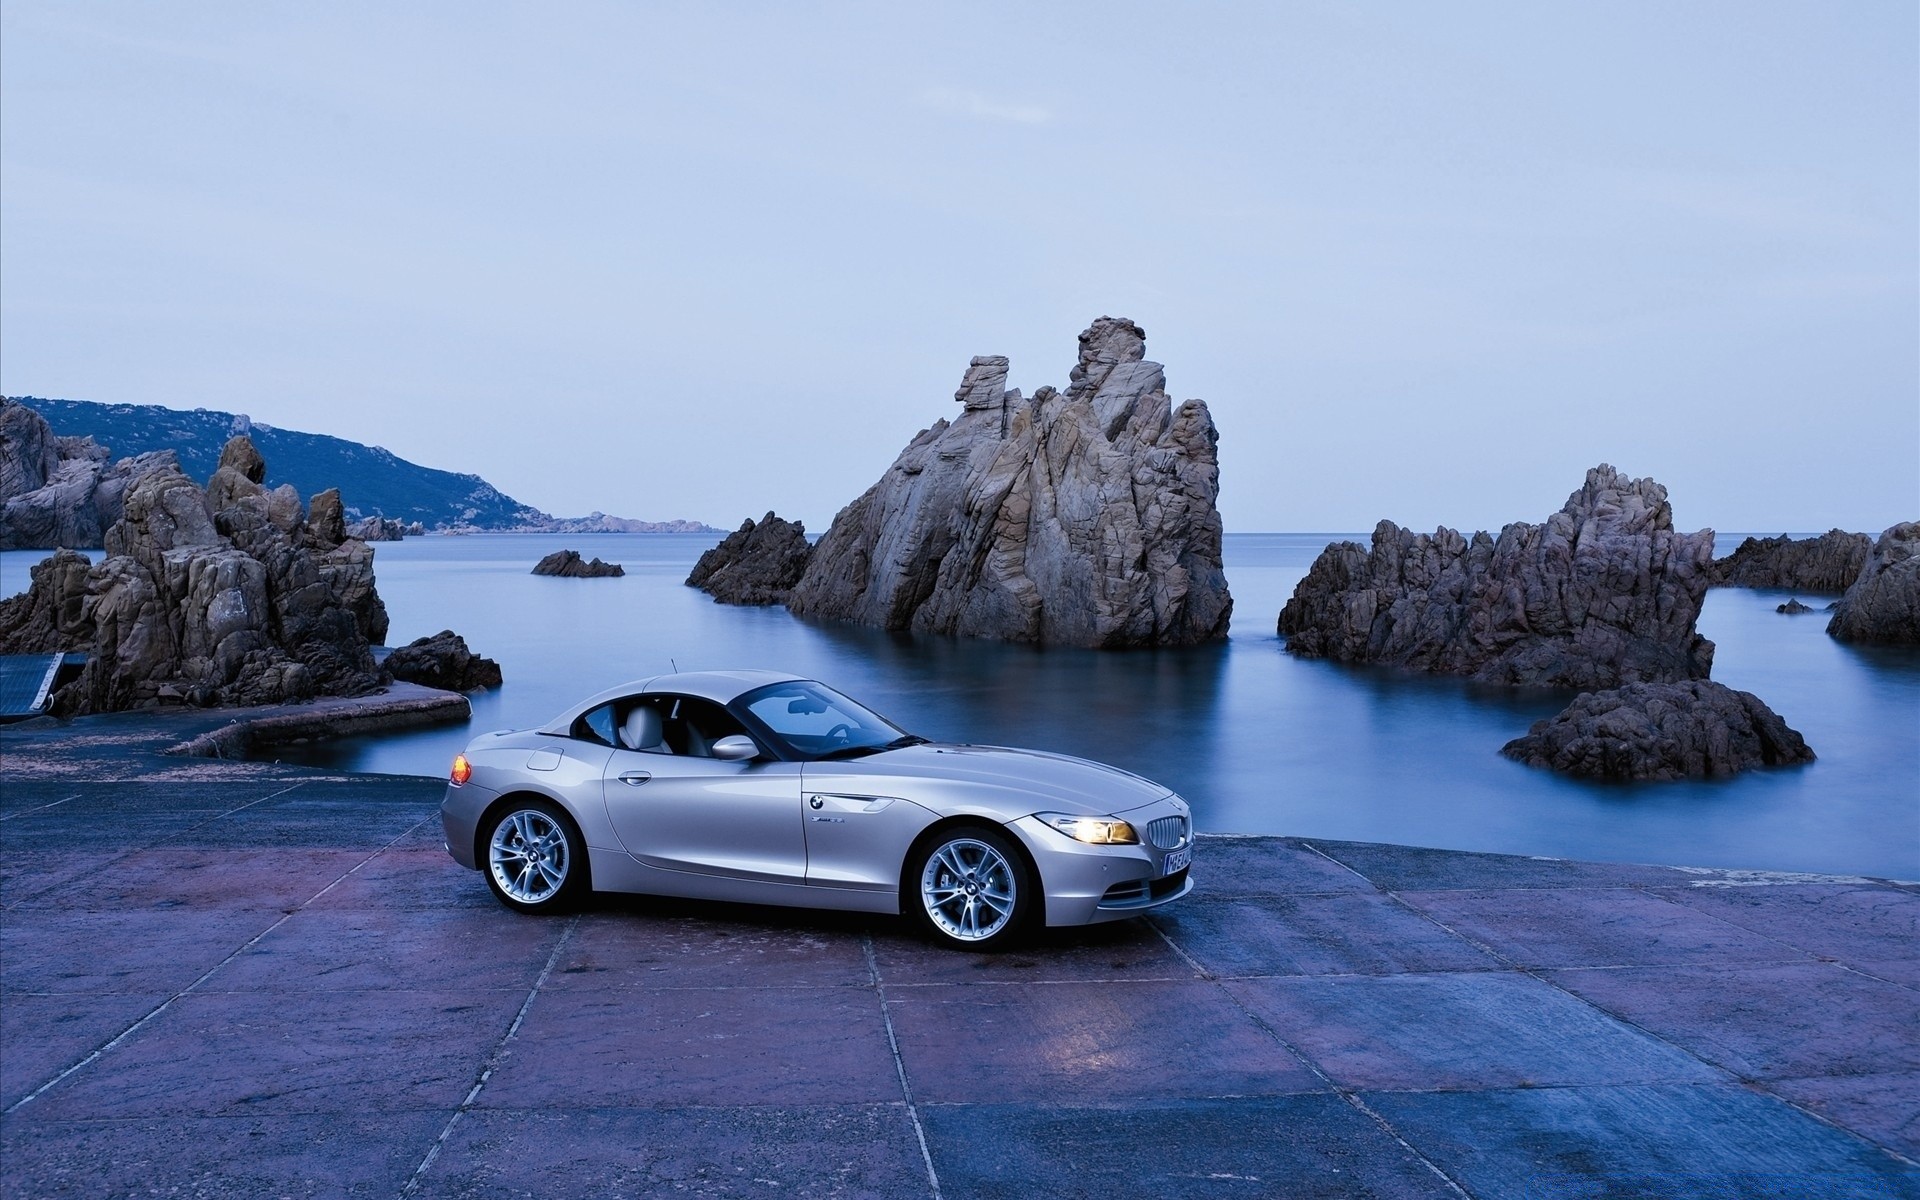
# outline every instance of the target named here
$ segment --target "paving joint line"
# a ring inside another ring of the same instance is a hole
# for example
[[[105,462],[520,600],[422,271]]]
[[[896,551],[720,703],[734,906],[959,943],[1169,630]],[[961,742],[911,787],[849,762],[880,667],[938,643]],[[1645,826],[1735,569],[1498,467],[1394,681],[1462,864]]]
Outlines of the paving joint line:
[[[424,818],[369,854],[302,903],[285,912],[269,926],[256,934],[117,1035],[7,1107],[0,1116],[10,1116],[64,1080],[92,1063],[153,1020],[228,964],[383,853],[433,818]]]
[[[863,953],[866,959],[872,987],[879,1001],[880,1009],[907,1112],[916,1136],[930,1185],[932,1200],[943,1200],[939,1179],[930,1154],[930,1149],[907,1076],[878,967],[871,934],[862,936]]]
[[[8,821],[58,806],[80,797],[83,793],[76,793],[60,800],[37,806],[17,812],[0,815],[0,822]]]
[[[1176,953],[1202,971],[1202,977],[1219,989],[1229,1002],[1318,1079],[1337,1097],[1373,1122],[1409,1154],[1437,1177],[1456,1195],[1472,1200],[1472,1194],[1431,1159],[1416,1147],[1387,1120],[1369,1106],[1354,1092],[1341,1086],[1316,1063],[1279,1033],[1269,1022],[1253,1011],[1227,988],[1224,980],[1207,972],[1182,949],[1151,914],[1142,918]]]
[[[508,1047],[522,1025],[541,989],[551,975],[580,922],[581,916],[575,913],[568,921],[546,962],[505,1033],[489,1055],[477,1079],[397,1195],[402,1198],[412,1195],[421,1185],[425,1176],[454,1130],[473,1105],[501,1062]]]

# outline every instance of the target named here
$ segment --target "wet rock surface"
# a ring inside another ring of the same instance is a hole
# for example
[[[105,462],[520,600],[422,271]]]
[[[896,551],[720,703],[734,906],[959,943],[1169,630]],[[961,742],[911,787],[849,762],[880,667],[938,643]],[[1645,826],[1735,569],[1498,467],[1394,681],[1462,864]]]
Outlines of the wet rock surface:
[[[289,489],[266,490],[263,463],[248,438],[230,440],[212,479],[203,490],[169,461],[134,478],[124,494],[123,515],[103,536],[106,557],[80,575],[77,555],[57,555],[36,567],[30,592],[0,608],[0,643],[39,642],[38,649],[82,650],[90,656],[81,676],[54,694],[51,710],[62,716],[126,710],[165,703],[256,705],[374,691],[387,681],[371,657],[370,644],[384,638],[388,619],[374,587],[371,549],[340,534],[337,498],[316,497],[311,520]]]
[[[1030,399],[1006,387],[1009,361],[1000,355],[973,358],[954,397],[963,410],[951,423],[942,419],[913,439],[879,481],[837,515],[787,602],[794,613],[809,617],[847,620],[888,629],[1095,648],[1193,644],[1225,638],[1232,605],[1219,554],[1217,432],[1204,402],[1170,403],[1161,365],[1144,360],[1145,332],[1130,320],[1102,317],[1080,336],[1079,357],[1065,392],[1044,386]]]
[[[597,556],[588,562],[578,551],[568,549],[554,552],[542,558],[531,571],[533,575],[569,578],[592,578],[625,576],[623,565],[603,562]]]
[[[1796,615],[1818,611],[1814,607],[1804,604],[1795,597],[1786,602],[1777,606],[1775,611],[1783,614]]]
[[[1527,735],[1506,744],[1501,753],[1527,764],[1593,779],[1627,781],[1725,777],[1756,767],[1777,767],[1815,760],[1803,737],[1753,694],[1735,690],[1713,681],[1697,680],[1677,683],[1640,683],[1580,696],[1558,715],[1535,723]]]
[[[86,437],[58,437],[40,414],[16,401],[0,399],[0,549],[100,548],[104,531],[121,518],[124,492],[139,477],[154,470],[179,467],[174,454],[162,450],[111,462],[109,450]]]
[[[785,603],[806,569],[813,552],[801,522],[783,520],[770,510],[758,523],[751,519],[701,556],[685,582],[712,595],[716,602],[737,605],[769,605]]]
[[[393,651],[383,664],[394,678],[443,690],[465,692],[502,686],[502,671],[496,661],[473,654],[463,638],[448,629],[434,635],[418,639]]]
[[[1512,523],[1495,536],[1479,531],[1469,538],[1447,528],[1420,535],[1383,520],[1375,529],[1370,550],[1352,542],[1333,543],[1320,555],[1281,612],[1277,626],[1292,654],[1351,662],[1385,664],[1503,684],[1598,689],[1636,682],[1671,682],[1708,676],[1714,647],[1694,629],[1709,580],[1713,533],[1677,533],[1664,487],[1649,479],[1631,479],[1605,464],[1593,469],[1563,508],[1540,524]]]
[[[1746,538],[1732,554],[1713,563],[1712,582],[1716,585],[1758,588],[1777,588],[1816,593],[1843,593],[1857,578],[1874,543],[1868,535],[1834,529],[1815,538],[1793,539],[1785,535],[1769,538]]]
[[[1920,644],[1920,522],[1906,522],[1890,527],[1880,535],[1859,574],[1837,604],[1826,631],[1841,641],[1890,644]]]

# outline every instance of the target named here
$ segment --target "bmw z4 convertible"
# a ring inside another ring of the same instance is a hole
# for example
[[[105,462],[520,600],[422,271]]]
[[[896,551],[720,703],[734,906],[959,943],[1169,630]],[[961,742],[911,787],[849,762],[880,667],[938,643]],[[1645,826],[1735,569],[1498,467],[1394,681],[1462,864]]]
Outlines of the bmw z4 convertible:
[[[1126,918],[1180,898],[1191,889],[1192,828],[1189,805],[1162,785],[1091,761],[1029,750],[932,742],[904,731],[822,683],[772,671],[718,671],[667,675],[614,688],[582,702],[539,729],[477,736],[454,761],[442,808],[448,851],[464,866],[479,870],[500,902],[523,913],[565,912],[598,891],[907,915],[940,942],[964,949],[1000,949],[1035,925],[1072,926]]]

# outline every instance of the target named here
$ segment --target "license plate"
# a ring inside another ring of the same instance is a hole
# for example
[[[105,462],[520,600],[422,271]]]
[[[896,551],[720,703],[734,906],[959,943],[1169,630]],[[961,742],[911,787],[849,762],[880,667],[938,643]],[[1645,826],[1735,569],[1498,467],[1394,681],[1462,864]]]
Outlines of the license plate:
[[[1191,860],[1192,848],[1188,846],[1164,855],[1161,866],[1161,873],[1163,877],[1187,869]]]

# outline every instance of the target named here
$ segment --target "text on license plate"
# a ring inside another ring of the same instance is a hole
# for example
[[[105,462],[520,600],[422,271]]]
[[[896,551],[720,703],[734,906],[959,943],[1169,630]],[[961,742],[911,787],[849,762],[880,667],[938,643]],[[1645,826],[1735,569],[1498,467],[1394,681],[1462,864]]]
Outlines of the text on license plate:
[[[1188,846],[1165,855],[1162,861],[1160,875],[1164,876],[1171,875],[1188,868],[1191,860],[1192,848]]]

